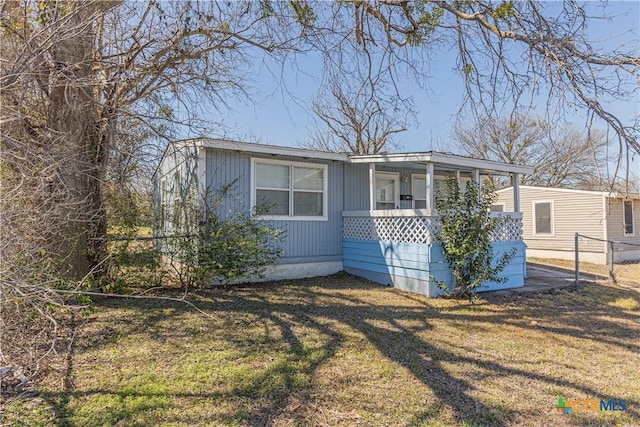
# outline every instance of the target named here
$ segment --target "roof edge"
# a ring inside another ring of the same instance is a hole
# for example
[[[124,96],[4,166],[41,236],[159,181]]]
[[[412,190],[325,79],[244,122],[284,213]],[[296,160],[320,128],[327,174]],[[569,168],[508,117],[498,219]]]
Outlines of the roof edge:
[[[531,186],[527,185],[519,185],[520,190],[525,189],[545,190],[548,191],[550,190],[555,191],[565,192],[577,194],[585,194],[594,195],[602,197],[615,198],[624,198],[629,197],[635,199],[640,199],[640,193],[632,193],[626,194],[616,191],[606,192],[608,191],[588,190],[574,189],[570,188],[554,187]],[[514,187],[510,186],[496,191],[498,193],[508,191]]]
[[[295,147],[290,147],[267,144],[252,143],[221,139],[203,137],[195,139],[199,146],[206,148],[240,151],[263,154],[267,154],[298,157],[304,157],[312,159],[317,159],[338,161],[347,162],[349,158],[347,154],[321,151]]]

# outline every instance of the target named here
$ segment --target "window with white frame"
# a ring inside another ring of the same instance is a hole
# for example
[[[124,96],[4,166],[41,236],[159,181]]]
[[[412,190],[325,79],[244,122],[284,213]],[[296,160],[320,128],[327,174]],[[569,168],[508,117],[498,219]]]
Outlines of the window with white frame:
[[[327,173],[327,165],[318,164],[280,161],[261,159],[252,159],[252,170],[252,206],[259,206],[265,209],[264,216],[273,218],[288,219],[326,219]]]
[[[412,174],[412,185],[413,207],[415,209],[426,209],[426,175]]]
[[[634,212],[633,205],[633,201],[623,201],[623,210],[624,232],[625,235],[634,235],[634,221],[633,216]]]
[[[375,177],[375,184],[376,206],[376,210],[395,209],[399,208],[400,198],[399,173],[395,172],[376,172]]]
[[[538,202],[533,202],[534,221],[533,226],[534,227],[533,232],[534,235],[545,235],[549,236],[553,235],[553,201],[540,201]]]

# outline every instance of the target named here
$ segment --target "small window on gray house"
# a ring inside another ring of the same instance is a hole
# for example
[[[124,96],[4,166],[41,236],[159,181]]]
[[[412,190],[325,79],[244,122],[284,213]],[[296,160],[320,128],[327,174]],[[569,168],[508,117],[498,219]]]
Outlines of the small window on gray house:
[[[624,235],[634,235],[633,207],[633,201],[623,201],[624,221]]]
[[[534,202],[534,235],[553,235],[553,202]]]

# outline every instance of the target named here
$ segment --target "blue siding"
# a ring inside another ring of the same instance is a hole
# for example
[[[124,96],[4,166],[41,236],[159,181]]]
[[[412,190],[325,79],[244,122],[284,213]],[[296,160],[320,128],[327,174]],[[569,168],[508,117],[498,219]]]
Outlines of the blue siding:
[[[339,162],[310,159],[277,157],[281,160],[328,164],[328,221],[287,220],[268,220],[269,225],[285,231],[285,238],[281,245],[284,252],[279,262],[281,264],[308,262],[341,261],[342,257],[342,234],[343,188],[343,163]],[[275,158],[272,156],[244,153],[233,151],[208,149],[206,158],[207,176],[207,189],[218,195],[222,185],[236,181],[221,205],[219,212],[223,216],[239,211],[250,211],[251,171],[251,158]]]
[[[214,200],[222,197],[225,186],[231,186],[226,190],[226,194],[217,210],[219,215],[223,218],[232,215],[237,212],[249,211],[250,207],[250,158],[247,154],[231,151],[206,149],[206,184],[207,198],[211,204]]]
[[[344,189],[345,193],[344,210],[346,211],[369,210],[369,164],[344,164]]]
[[[346,211],[369,210],[369,164],[345,164],[345,200],[344,205]],[[398,172],[400,177],[407,176],[407,182],[400,181],[400,194],[417,196],[412,191],[412,182],[411,175],[416,174],[425,175],[425,168],[398,168],[388,167],[377,164],[376,171],[381,172]],[[413,206],[411,201],[400,201],[400,209],[411,209]]]
[[[436,296],[439,292],[432,282],[432,276],[452,286],[452,277],[448,266],[445,261],[440,244],[399,243],[391,242],[343,239],[343,259],[345,271],[362,276],[382,284],[392,284],[401,288],[431,296]],[[521,242],[494,242],[494,254],[496,259],[513,247],[517,248],[517,254],[500,275],[509,279],[504,283],[486,283],[479,290],[484,291],[495,290],[524,286],[525,245]],[[410,290],[406,286],[407,280],[410,284]]]

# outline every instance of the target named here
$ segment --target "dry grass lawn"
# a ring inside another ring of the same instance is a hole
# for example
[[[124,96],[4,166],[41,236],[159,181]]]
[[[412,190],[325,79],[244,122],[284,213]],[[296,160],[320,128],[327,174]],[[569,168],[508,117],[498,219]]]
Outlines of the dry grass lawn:
[[[4,411],[1,422],[11,425],[42,424],[89,426],[115,425],[138,426],[163,425],[180,426],[261,425],[376,426],[527,426],[640,425],[640,293],[630,289],[591,284],[547,294],[485,298],[475,302],[432,299],[373,284],[342,273],[332,277],[197,291],[190,298],[209,315],[205,316],[182,304],[173,302],[105,299],[96,302],[98,308],[79,325],[71,357],[61,367],[67,378],[61,383],[50,381],[37,400],[15,402]],[[625,399],[627,411],[559,413],[554,407],[560,395],[569,401],[576,399]]]

